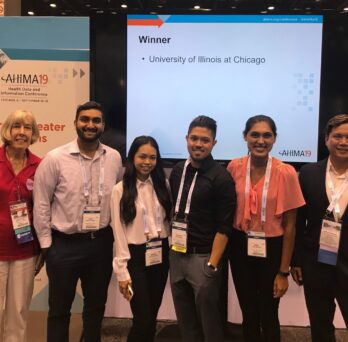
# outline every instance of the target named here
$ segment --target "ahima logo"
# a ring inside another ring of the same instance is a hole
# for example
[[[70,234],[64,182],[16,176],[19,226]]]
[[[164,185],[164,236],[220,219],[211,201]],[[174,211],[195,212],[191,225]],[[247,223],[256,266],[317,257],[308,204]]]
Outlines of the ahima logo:
[[[9,74],[1,76],[1,80],[7,84],[9,83],[12,84],[29,84],[40,85],[47,84],[48,80],[48,75],[46,74]]]
[[[311,150],[283,150],[278,152],[280,153],[279,154],[284,157],[284,156],[289,157],[287,156],[294,157],[303,157],[307,158],[311,156]]]

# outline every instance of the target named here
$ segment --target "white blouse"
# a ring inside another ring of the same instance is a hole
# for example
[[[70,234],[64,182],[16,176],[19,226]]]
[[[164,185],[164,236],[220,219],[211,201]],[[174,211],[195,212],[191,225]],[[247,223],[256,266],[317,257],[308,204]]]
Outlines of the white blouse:
[[[128,244],[134,244],[138,245],[146,243],[147,237],[150,239],[158,237],[165,238],[169,236],[169,224],[165,217],[166,214],[164,209],[161,205],[157,211],[156,208],[158,204],[157,196],[154,190],[152,179],[150,177],[144,182],[137,180],[136,184],[138,195],[135,203],[136,211],[136,215],[133,221],[126,226],[120,216],[120,202],[123,192],[123,182],[120,182],[113,187],[111,198],[111,223],[114,233],[116,254],[113,260],[113,268],[119,281],[129,280],[130,276],[127,267],[128,260],[130,259],[130,254]],[[144,208],[146,211],[146,219],[144,216]],[[147,225],[148,233],[144,232]],[[160,219],[156,219],[156,214]],[[156,225],[156,221],[160,223]]]

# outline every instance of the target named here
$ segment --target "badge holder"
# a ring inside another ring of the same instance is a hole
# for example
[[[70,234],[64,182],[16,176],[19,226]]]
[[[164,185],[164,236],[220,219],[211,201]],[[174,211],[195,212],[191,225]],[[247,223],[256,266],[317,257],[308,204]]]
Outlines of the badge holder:
[[[250,256],[264,258],[268,257],[267,256],[267,243],[266,239],[265,232],[263,232],[249,231],[247,235],[247,255]]]
[[[340,240],[342,226],[342,222],[337,222],[330,217],[328,212],[323,219],[322,224],[320,238],[320,246],[318,254],[318,261],[322,263],[331,265],[335,266],[337,263],[337,258]]]
[[[100,206],[90,206],[86,205],[83,211],[82,226],[82,230],[89,231],[94,231],[99,229],[100,227],[100,213],[101,211]]]
[[[172,245],[171,249],[174,251],[182,253],[186,253],[187,251],[187,236],[188,222],[186,214],[184,219],[180,219],[175,215],[172,222],[171,226],[172,230]]]
[[[9,203],[10,209],[11,218],[14,232],[18,244],[22,244],[33,240],[33,236],[29,219],[27,203],[24,201],[18,200],[20,201],[11,202]]]
[[[152,266],[154,265],[161,264],[162,262],[162,240],[158,238],[159,239],[153,239],[147,242],[146,242],[145,263],[146,267]]]

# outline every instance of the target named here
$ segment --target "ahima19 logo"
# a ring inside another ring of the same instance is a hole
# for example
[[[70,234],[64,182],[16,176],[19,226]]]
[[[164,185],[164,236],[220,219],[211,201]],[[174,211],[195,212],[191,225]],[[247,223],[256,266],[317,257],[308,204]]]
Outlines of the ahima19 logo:
[[[44,85],[48,83],[48,75],[46,74],[9,74],[1,76],[1,80],[7,84],[9,83],[12,84],[27,84],[40,85]]]
[[[283,150],[278,152],[279,154],[280,155],[284,157],[284,156],[289,157],[303,157],[307,158],[311,156],[311,150]]]

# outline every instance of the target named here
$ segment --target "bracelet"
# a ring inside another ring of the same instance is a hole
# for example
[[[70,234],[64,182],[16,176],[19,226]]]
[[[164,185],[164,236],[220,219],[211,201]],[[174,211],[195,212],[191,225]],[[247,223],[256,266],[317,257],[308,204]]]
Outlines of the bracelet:
[[[213,270],[214,270],[215,273],[218,269],[218,268],[214,266],[209,262],[207,262],[207,266]]]
[[[283,272],[279,270],[277,273],[277,275],[284,277],[286,277],[287,278],[290,274],[290,272]]]

